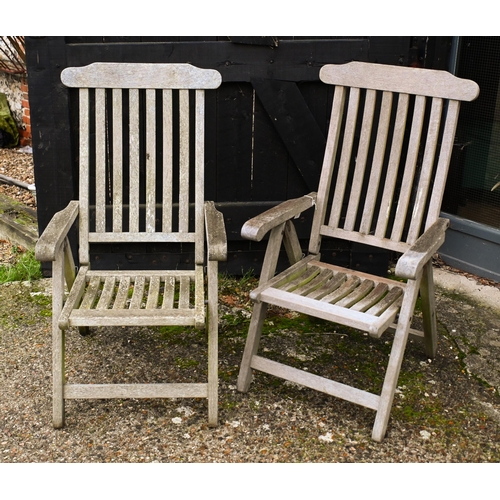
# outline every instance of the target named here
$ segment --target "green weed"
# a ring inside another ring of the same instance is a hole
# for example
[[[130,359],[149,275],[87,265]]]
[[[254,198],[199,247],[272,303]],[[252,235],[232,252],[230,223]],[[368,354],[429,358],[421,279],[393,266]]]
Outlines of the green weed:
[[[16,262],[13,264],[0,265],[0,284],[16,281],[33,281],[42,278],[41,267],[39,262],[35,258],[33,251],[28,251],[22,252],[14,246],[14,250],[17,255]]]

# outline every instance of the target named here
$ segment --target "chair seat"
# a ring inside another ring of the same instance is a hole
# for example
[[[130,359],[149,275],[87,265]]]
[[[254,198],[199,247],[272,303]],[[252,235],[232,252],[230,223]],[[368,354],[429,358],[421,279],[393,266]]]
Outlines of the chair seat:
[[[254,300],[258,300],[281,307],[292,308],[297,311],[365,331],[378,338],[394,321],[400,309],[406,284],[320,262],[311,257],[305,259],[278,275],[261,288],[255,290],[251,295]]]
[[[114,271],[91,271],[84,265],[78,273],[75,283],[60,315],[59,328],[70,326],[113,326],[164,325],[168,318],[168,324],[203,326],[205,317],[202,269],[197,281],[197,271],[144,271],[140,272]],[[201,292],[196,290],[201,287]]]

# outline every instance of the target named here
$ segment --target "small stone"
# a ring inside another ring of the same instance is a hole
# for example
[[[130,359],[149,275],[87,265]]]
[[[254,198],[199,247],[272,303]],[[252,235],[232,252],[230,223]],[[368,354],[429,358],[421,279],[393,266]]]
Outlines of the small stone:
[[[428,431],[424,430],[423,429],[420,433],[421,438],[425,440],[429,440],[431,436],[431,435]]]

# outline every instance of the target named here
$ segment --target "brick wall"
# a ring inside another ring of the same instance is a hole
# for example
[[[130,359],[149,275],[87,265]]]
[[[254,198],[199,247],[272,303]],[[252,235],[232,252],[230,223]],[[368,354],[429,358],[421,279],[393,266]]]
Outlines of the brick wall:
[[[30,112],[27,79],[26,75],[12,75],[4,72],[0,72],[0,92],[5,93],[12,116],[18,127],[20,135],[20,147],[24,146],[31,145],[31,135]]]
[[[29,102],[28,85],[26,76],[23,76],[21,80],[21,104],[22,114],[20,128],[20,147],[24,146],[31,145],[32,138],[31,133],[30,110]]]

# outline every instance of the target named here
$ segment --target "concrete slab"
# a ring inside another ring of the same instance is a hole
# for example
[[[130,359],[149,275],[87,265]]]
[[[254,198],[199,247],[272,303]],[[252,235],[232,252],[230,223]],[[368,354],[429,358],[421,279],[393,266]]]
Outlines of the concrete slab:
[[[482,285],[477,280],[455,273],[435,267],[434,272],[435,285],[451,292],[458,293],[469,297],[480,304],[491,308],[500,313],[500,289],[494,286]]]

